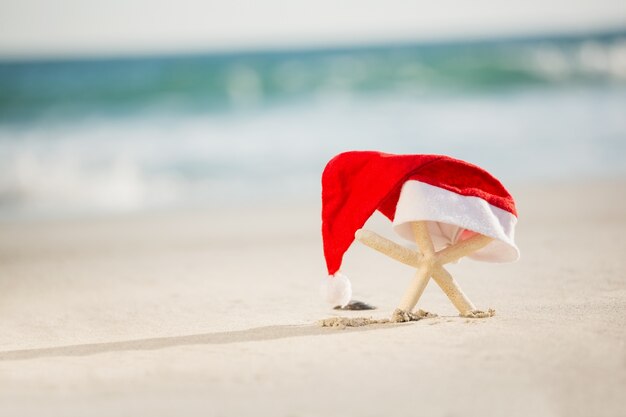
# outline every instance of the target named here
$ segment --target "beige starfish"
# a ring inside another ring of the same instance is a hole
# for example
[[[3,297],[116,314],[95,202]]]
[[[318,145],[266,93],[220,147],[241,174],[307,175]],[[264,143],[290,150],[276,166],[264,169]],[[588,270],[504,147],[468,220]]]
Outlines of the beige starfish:
[[[397,309],[392,316],[392,321],[403,321],[411,312],[416,305],[431,277],[434,279],[463,317],[477,318],[490,317],[495,313],[492,309],[486,312],[478,310],[463,292],[455,280],[443,265],[456,261],[481,249],[490,243],[494,239],[478,234],[436,252],[425,221],[419,221],[411,223],[415,240],[421,252],[404,247],[373,232],[363,229],[358,230],[355,234],[355,238],[360,242],[404,264],[415,267],[417,271],[414,279],[404,295]]]

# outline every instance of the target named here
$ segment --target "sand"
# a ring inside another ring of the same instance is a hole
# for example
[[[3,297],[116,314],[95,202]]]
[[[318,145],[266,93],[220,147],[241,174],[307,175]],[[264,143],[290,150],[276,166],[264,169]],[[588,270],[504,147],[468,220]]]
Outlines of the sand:
[[[390,318],[375,319],[371,317],[335,317],[319,320],[316,324],[321,327],[328,327],[338,329],[344,329],[348,327],[358,327],[374,325],[378,325],[402,323],[417,321],[427,318],[434,318],[438,315],[419,309],[410,313],[399,309],[395,309]],[[471,317],[474,318],[491,317],[488,315],[472,314]],[[463,316],[467,318],[471,316]]]
[[[167,416],[353,416],[410,415],[447,416],[624,416],[626,401],[626,182],[604,182],[510,187],[517,198],[521,219],[516,235],[523,259],[515,264],[498,265],[464,261],[449,270],[479,309],[496,308],[498,315],[483,319],[462,318],[435,284],[430,282],[418,306],[439,316],[406,323],[387,323],[339,329],[318,326],[322,319],[370,317],[374,320],[388,320],[413,276],[411,269],[355,243],[345,259],[344,270],[351,278],[356,298],[379,308],[372,311],[339,311],[319,302],[317,287],[324,272],[319,232],[318,203],[250,208],[108,216],[100,218],[0,221],[0,415],[5,416]],[[367,227],[393,238],[389,224],[377,216]]]
[[[495,316],[496,313],[495,310],[490,308],[485,311],[480,310],[476,310],[468,312],[464,314],[461,314],[462,317],[469,318],[487,318]]]

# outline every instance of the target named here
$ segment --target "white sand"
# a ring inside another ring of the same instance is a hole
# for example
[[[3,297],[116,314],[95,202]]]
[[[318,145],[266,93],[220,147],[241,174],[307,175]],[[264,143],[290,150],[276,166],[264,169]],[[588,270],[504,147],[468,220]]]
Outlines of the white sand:
[[[320,302],[316,286],[325,273],[319,231],[319,207],[199,212],[75,220],[1,222],[0,227],[0,416],[174,415],[231,416],[351,416],[416,415],[439,416],[625,416],[626,404],[626,182],[607,184],[585,184],[513,188],[521,216],[517,237],[523,258],[519,263],[500,265],[463,262],[450,270],[479,309],[496,308],[497,316],[485,320],[458,318],[453,307],[432,282],[417,306],[441,316],[404,324],[378,325],[340,330],[317,327],[315,321],[334,316],[388,318],[412,276],[412,270],[355,243],[344,262],[344,271],[351,276],[356,298],[381,307],[373,312],[335,312]],[[391,237],[389,224],[377,216],[369,226]]]

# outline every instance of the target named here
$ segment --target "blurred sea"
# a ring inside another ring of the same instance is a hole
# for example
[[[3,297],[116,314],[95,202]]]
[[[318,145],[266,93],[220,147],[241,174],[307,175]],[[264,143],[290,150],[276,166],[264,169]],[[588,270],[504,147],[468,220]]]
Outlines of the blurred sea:
[[[64,214],[240,204],[255,204],[265,201],[312,201],[319,198],[321,172],[326,161],[338,152],[351,149],[374,149],[398,153],[443,153],[479,164],[506,182],[626,177],[626,31],[600,34],[542,38],[399,45],[315,50],[47,61],[0,61],[0,216]]]

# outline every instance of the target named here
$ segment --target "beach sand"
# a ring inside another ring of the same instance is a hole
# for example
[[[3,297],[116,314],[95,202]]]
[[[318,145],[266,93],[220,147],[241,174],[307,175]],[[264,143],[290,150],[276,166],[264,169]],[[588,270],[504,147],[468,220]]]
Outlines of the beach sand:
[[[341,329],[319,327],[317,321],[338,316],[388,318],[412,278],[413,270],[355,243],[342,266],[352,281],[355,298],[378,306],[374,311],[334,311],[318,295],[318,283],[325,273],[320,240],[319,204],[159,213],[62,220],[17,220],[0,222],[0,415],[5,416],[195,416],[371,416],[394,415],[457,416],[625,416],[626,408],[626,182],[604,182],[511,187],[521,213],[516,236],[523,258],[516,264],[490,264],[464,261],[449,268],[479,309],[494,308],[498,313],[490,319],[462,319],[432,281],[417,306],[439,316],[414,322]],[[393,238],[389,224],[378,215],[367,226]]]

